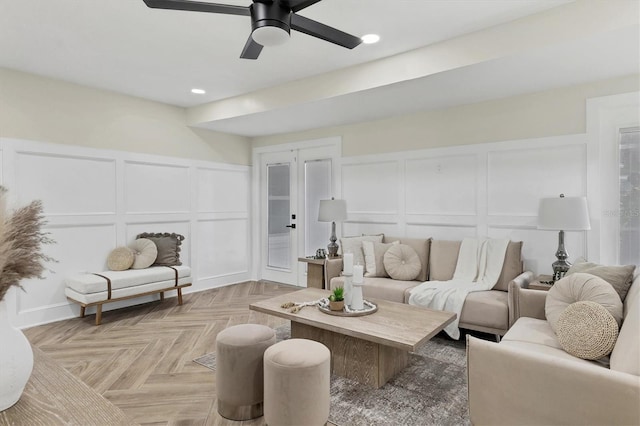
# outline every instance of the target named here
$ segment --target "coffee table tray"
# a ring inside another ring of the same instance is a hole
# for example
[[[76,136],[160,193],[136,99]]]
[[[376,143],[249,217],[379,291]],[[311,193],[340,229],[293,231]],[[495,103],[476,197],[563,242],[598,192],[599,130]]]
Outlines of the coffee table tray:
[[[378,309],[378,307],[375,303],[364,300],[365,309],[361,310],[351,311],[353,310],[347,311],[346,308],[341,311],[333,311],[329,309],[328,305],[318,304],[316,308],[322,312],[330,315],[348,317],[356,317],[368,315],[375,313]]]

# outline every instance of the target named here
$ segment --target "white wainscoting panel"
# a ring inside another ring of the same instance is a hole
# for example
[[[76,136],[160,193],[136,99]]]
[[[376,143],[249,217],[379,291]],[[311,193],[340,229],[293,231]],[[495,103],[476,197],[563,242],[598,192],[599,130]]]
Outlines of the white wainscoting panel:
[[[218,278],[231,275],[248,273],[249,265],[249,258],[247,250],[248,232],[248,219],[229,219],[227,220],[215,220],[199,221],[197,228],[198,234],[209,236],[198,240],[198,276],[204,279]]]
[[[461,240],[464,238],[469,237],[473,238],[477,237],[477,228],[474,226],[464,227],[460,226],[416,225],[407,225],[405,234],[408,236],[414,236],[418,238],[426,238],[431,237],[438,240]]]
[[[54,155],[47,153],[23,152],[16,152],[15,159],[16,186],[12,189],[19,203],[24,204],[36,199],[42,200],[48,215],[64,215],[113,214],[116,210],[116,178],[115,161],[111,159],[106,159],[65,155]]]
[[[249,198],[249,182],[247,173],[241,170],[235,171],[231,170],[211,169],[200,168],[197,172],[197,184],[198,188],[197,205],[197,211],[202,213],[211,212],[247,212],[247,201]]]
[[[342,190],[343,196],[348,202],[348,208],[350,212],[378,214],[395,214],[398,210],[397,191],[399,182],[398,177],[399,163],[386,161],[382,162],[344,165],[342,169]]]
[[[165,213],[190,212],[189,168],[184,166],[135,162],[125,162],[125,212],[130,213]]]
[[[68,304],[64,292],[66,276],[80,272],[100,272],[106,268],[106,259],[110,251],[116,244],[115,224],[107,225],[98,224],[96,225],[47,227],[45,230],[56,243],[44,247],[44,252],[57,261],[46,265],[49,270],[44,275],[44,279],[25,280],[23,284],[25,292],[17,291],[17,314],[32,315],[37,318],[38,322],[45,322],[54,318],[49,318],[48,308],[57,308]]]
[[[47,272],[43,280],[28,280],[23,283],[27,292],[11,291],[7,295],[11,323],[24,327],[77,316],[80,308],[67,300],[64,294],[65,277],[82,272],[99,272],[106,269],[107,256],[115,247],[127,245],[141,232],[175,232],[185,236],[180,253],[181,262],[191,267],[193,286],[185,290],[186,294],[250,279],[250,239],[247,228],[249,217],[249,167],[117,151],[100,150],[71,145],[62,145],[0,138],[1,179],[8,188],[10,207],[22,206],[37,198],[43,201],[47,229],[56,243],[45,247],[45,252],[59,261],[47,265],[54,273]],[[104,305],[105,311],[159,299],[154,295]],[[102,321],[109,322],[108,313]],[[176,297],[170,291],[166,297]],[[96,309],[87,309],[89,315]]]
[[[445,240],[460,240],[466,237],[485,237],[506,238],[524,241],[523,255],[527,268],[537,274],[550,274],[557,246],[557,232],[536,230],[537,210],[540,198],[554,196],[564,193],[568,196],[582,196],[587,194],[587,155],[585,135],[570,135],[536,139],[511,141],[346,158],[342,159],[342,196],[347,200],[348,220],[342,227],[342,235],[351,235],[384,233],[388,235],[426,237]],[[584,233],[566,233],[566,244],[571,260],[587,254]]]
[[[531,149],[500,151],[489,152],[488,157],[489,164],[488,183],[488,197],[489,215],[530,215],[537,216],[539,198],[559,196],[560,192],[568,196],[580,196],[586,194],[586,144],[578,145],[550,146]]]
[[[477,157],[473,155],[459,155],[453,156],[410,160],[406,161],[406,214],[457,215],[475,215],[477,207]]]

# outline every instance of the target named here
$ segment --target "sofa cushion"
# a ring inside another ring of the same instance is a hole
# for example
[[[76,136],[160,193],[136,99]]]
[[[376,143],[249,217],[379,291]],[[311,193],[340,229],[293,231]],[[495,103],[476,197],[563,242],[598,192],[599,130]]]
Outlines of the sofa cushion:
[[[530,343],[547,346],[561,350],[562,348],[555,334],[548,321],[529,317],[521,317],[514,323],[507,333],[503,336],[502,341],[517,341]]]
[[[616,342],[618,335],[618,325],[608,310],[598,303],[590,301],[581,301],[569,305],[559,316],[556,327],[558,341],[565,351],[579,358],[593,360],[602,358],[610,354]]]
[[[593,275],[580,273],[574,273],[556,282],[548,292],[545,304],[545,315],[550,324],[552,329],[557,333],[556,325],[561,314],[570,304],[580,301],[592,301],[603,305],[612,315],[618,324],[621,323],[623,311],[622,310],[623,305],[618,295],[611,285],[602,279]]]
[[[640,376],[640,340],[638,336],[640,336],[640,274],[637,275],[625,299],[625,314],[623,322],[619,332],[619,336],[610,358],[610,369]]]
[[[354,257],[353,261],[354,265],[363,265],[364,267],[365,262],[362,247],[362,241],[382,242],[383,236],[382,234],[379,235],[368,235],[364,236],[344,237],[340,239],[340,253],[353,253]]]
[[[384,256],[384,266],[391,278],[398,280],[413,280],[419,275],[422,268],[421,262],[415,250],[409,246],[404,244],[399,244],[393,246],[388,249]]]
[[[419,284],[414,280],[407,281],[397,280],[393,280],[389,278],[370,277],[364,279],[364,284],[362,287],[364,299],[380,299],[400,303],[405,303],[405,294],[412,288]],[[330,288],[333,289],[340,286],[344,287],[344,277],[334,277],[330,283]]]
[[[495,329],[508,330],[508,293],[503,291],[489,290],[469,293],[466,298],[460,316],[460,323],[472,324]]]
[[[576,362],[604,367],[603,364],[574,357],[562,349],[557,348],[541,344],[523,341],[503,341],[499,344],[506,346],[519,349],[530,354],[541,354],[553,356],[555,358],[570,360]]]
[[[454,274],[457,262],[461,241],[432,240],[431,244],[429,264],[429,281],[444,281],[451,280]]]
[[[507,247],[503,267],[499,279],[493,289],[496,290],[508,291],[508,283],[523,272],[523,266],[521,256],[522,247],[523,243],[520,241],[518,242],[510,241]]]
[[[613,286],[622,301],[624,301],[629,288],[632,282],[635,265],[617,266],[607,266],[589,262],[588,262],[583,259],[576,261],[569,269],[565,275],[570,275],[574,273],[586,273],[594,275],[603,279]]]
[[[390,277],[384,266],[384,255],[391,246],[399,244],[399,241],[395,241],[391,243],[380,243],[369,241],[362,241],[362,247],[364,255],[365,267],[364,277]]]
[[[416,278],[417,281],[424,282],[428,280],[429,274],[429,262],[430,256],[431,238],[408,238],[404,237],[400,238],[390,237],[385,236],[384,241],[388,243],[398,240],[403,244],[411,246],[416,252],[421,261],[422,267],[420,273]]]

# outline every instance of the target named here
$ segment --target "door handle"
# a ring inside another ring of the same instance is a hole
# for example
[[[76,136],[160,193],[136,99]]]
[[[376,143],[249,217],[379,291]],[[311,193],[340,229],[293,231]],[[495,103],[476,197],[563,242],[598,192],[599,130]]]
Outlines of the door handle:
[[[296,224],[292,224],[290,225],[286,225],[287,229],[288,228],[296,229]]]

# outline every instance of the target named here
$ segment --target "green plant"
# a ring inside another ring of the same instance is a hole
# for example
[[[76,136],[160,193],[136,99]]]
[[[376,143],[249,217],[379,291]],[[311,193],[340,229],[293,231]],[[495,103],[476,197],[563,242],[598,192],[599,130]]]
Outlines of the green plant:
[[[344,288],[342,287],[338,287],[333,290],[333,294],[329,295],[329,300],[337,302],[345,300],[344,299]]]

